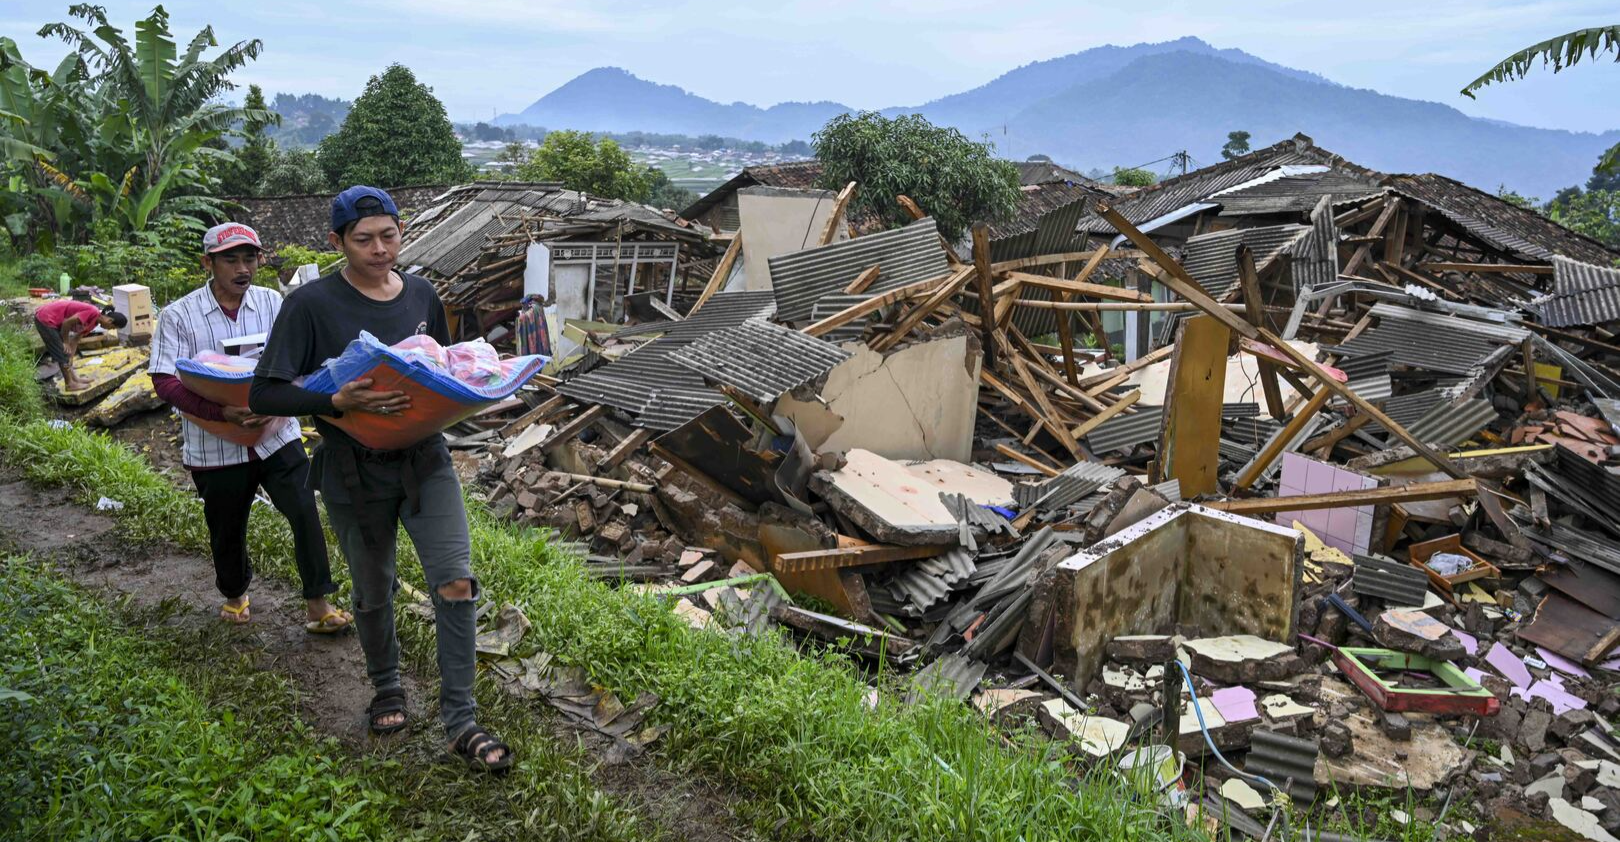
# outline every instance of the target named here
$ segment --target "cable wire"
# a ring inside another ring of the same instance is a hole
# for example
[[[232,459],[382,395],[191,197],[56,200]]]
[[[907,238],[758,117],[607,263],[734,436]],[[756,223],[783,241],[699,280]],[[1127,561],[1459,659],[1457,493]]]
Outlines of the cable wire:
[[[1177,660],[1174,662],[1182,674],[1191,698],[1191,703],[1205,741],[1209,749],[1225,768],[1242,778],[1257,781],[1278,792],[1286,795],[1281,788],[1263,776],[1249,774],[1235,768],[1224,756],[1214,744],[1199,706],[1196,692],[1189,673],[1185,665]]]

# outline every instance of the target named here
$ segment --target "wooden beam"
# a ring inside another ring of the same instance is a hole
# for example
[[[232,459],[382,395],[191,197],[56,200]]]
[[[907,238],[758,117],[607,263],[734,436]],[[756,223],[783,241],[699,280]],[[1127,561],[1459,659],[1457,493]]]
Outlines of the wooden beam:
[[[1038,471],[1048,477],[1054,477],[1060,475],[1060,471],[1034,458],[1024,454],[1004,444],[998,444],[993,447],[997,452],[1013,460]]]
[[[945,546],[909,546],[868,545],[779,554],[774,561],[778,569],[787,573],[797,573],[923,559],[939,555],[949,548]]]
[[[1132,241],[1166,272],[1160,281],[1187,300],[1192,302],[1242,336],[1262,341],[1273,346],[1303,369],[1316,375],[1319,381],[1385,428],[1429,462],[1454,478],[1462,479],[1467,475],[1450,460],[1414,437],[1403,427],[1345,385],[1330,376],[1312,360],[1267,329],[1257,328],[1219,304],[1149,237],[1138,229],[1111,207],[1104,205],[1099,208],[1099,213]]]
[[[1553,266],[1484,263],[1430,262],[1419,264],[1418,268],[1429,272],[1441,272],[1452,271],[1464,273],[1510,273],[1553,274],[1554,270]]]
[[[1284,426],[1278,435],[1274,436],[1234,482],[1234,489],[1248,489],[1282,453],[1290,441],[1296,437],[1306,425],[1325,405],[1331,394],[1330,390],[1318,386],[1316,391],[1301,410],[1294,415]]]
[[[770,414],[752,399],[733,386],[722,384],[718,387],[722,393],[748,415],[758,421],[774,435],[782,435],[782,431],[773,420]]]
[[[501,438],[511,439],[545,417],[561,408],[567,399],[559,395],[554,395],[524,413],[504,426],[500,431]]]
[[[844,294],[859,294],[865,291],[878,277],[880,273],[880,267],[875,265],[865,270],[852,281],[844,290]]]
[[[1174,351],[1173,345],[1166,345],[1132,361],[1082,379],[1080,385],[1087,390],[1087,394],[1095,397],[1127,380],[1134,372],[1167,359]]]
[[[978,291],[981,320],[981,339],[987,365],[993,366],[995,362],[995,352],[993,338],[995,323],[994,295],[991,286],[992,276],[988,229],[984,223],[976,223],[972,229],[973,262],[977,270],[975,282]]]
[[[1256,515],[1299,510],[1311,510],[1418,502],[1476,495],[1479,489],[1475,480],[1468,478],[1369,489],[1284,497],[1237,499],[1204,503],[1205,507],[1242,515]]]
[[[598,470],[607,471],[616,468],[629,456],[652,438],[653,432],[645,428],[637,428],[617,444],[603,459],[599,460],[596,466]]]
[[[1077,439],[1081,439],[1105,421],[1119,414],[1136,403],[1141,398],[1141,390],[1136,390],[1127,394],[1111,406],[1069,431],[1071,436]]]
[[[1526,405],[1538,399],[1538,389],[1537,376],[1535,368],[1534,337],[1527,335],[1521,344],[1521,352],[1524,359],[1526,395],[1525,401]]]
[[[1007,276],[1021,281],[1026,285],[1063,293],[1082,295],[1111,300],[1138,302],[1153,302],[1151,295],[1142,292],[1105,285],[1061,279],[1018,271],[1008,271]]]
[[[1043,387],[1034,380],[1023,360],[1018,355],[1008,354],[1015,371],[1040,408],[1045,418],[1045,424],[1063,446],[1077,460],[1084,458],[1084,454],[1079,445],[1070,434],[1062,419],[1048,399]]]
[[[1351,435],[1369,422],[1370,416],[1359,414],[1350,418],[1344,423],[1328,432],[1308,440],[1301,446],[1300,450],[1305,452],[1329,450],[1339,442]],[[1320,454],[1325,458],[1326,454]]]
[[[812,336],[819,336],[847,323],[895,302],[930,291],[937,285],[944,282],[947,278],[932,278],[910,284],[857,303],[804,328],[802,331]]]
[[[1066,313],[1059,313],[1057,319],[1064,363],[1065,374],[1071,384],[1078,386],[1078,370],[1073,347],[1073,334],[1072,317]],[[1110,247],[1106,244],[1095,250],[1077,275],[1071,280],[1078,284],[1084,284],[1110,252]],[[1104,347],[1107,343],[1106,335],[1100,330],[1100,322],[1093,325],[1094,340]],[[1058,303],[1068,303],[1071,297],[1067,291],[1059,291],[1057,299]]]
[[[1594,350],[1604,351],[1615,354],[1620,354],[1620,345],[1612,344],[1571,332],[1548,327],[1534,322],[1528,321],[1521,323],[1526,327],[1537,332],[1554,338],[1579,344]]]
[[[908,213],[914,221],[922,219],[926,217],[926,213],[909,197],[905,195],[896,195],[896,202]]]
[[[1098,250],[1090,251],[1055,253],[996,262],[991,265],[992,270],[998,273],[1016,271],[1035,267],[1083,260],[1088,261],[1095,257]],[[1101,250],[1106,252],[1106,246]]]
[[[819,245],[823,246],[831,244],[836,233],[838,224],[857,189],[857,182],[851,181],[839,192],[819,239]]]
[[[716,266],[715,270],[696,302],[688,313],[688,317],[697,313],[702,306],[722,287],[729,276],[737,258],[741,254],[742,242],[741,234],[739,231],[732,239],[720,261]]]
[[[575,417],[556,431],[537,447],[543,452],[548,452],[573,438],[606,414],[607,407],[603,405],[593,405]]]
[[[1186,320],[1179,325],[1170,367],[1157,454],[1159,482],[1176,478],[1187,497],[1219,492],[1219,444],[1228,349],[1231,339],[1231,330],[1206,314]]]
[[[897,344],[930,314],[951,297],[963,288],[977,269],[972,266],[964,266],[948,277],[946,281],[925,299],[910,310],[889,333],[876,341],[873,345],[874,350],[883,352]]]
[[[1257,327],[1265,326],[1265,318],[1258,274],[1251,249],[1245,244],[1239,244],[1237,251],[1238,275],[1243,298],[1246,305],[1245,315],[1248,322]],[[1268,412],[1274,419],[1283,417],[1285,413],[1276,367],[1272,362],[1262,357],[1257,357],[1258,370]]]
[[[979,406],[975,408],[979,415],[990,421],[1015,439],[1024,435],[999,418],[983,406]],[[1027,445],[1032,449],[1052,463],[1060,463],[1061,459],[1039,447],[1034,445]]]

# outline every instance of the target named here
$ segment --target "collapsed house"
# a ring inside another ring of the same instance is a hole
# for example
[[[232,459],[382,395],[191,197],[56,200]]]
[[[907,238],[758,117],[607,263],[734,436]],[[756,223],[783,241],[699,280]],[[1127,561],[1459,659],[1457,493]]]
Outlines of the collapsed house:
[[[398,260],[399,264],[434,281],[447,308],[453,338],[487,335],[492,327],[512,320],[526,297],[543,297],[561,319],[614,322],[624,319],[627,300],[639,292],[667,308],[683,290],[692,262],[711,256],[705,229],[670,219],[660,212],[638,203],[594,197],[550,183],[477,182],[444,192],[411,220]]]
[[[1227,808],[1237,829],[1263,810],[1266,779],[1306,806],[1326,787],[1390,787],[1457,793],[1546,818],[1620,831],[1620,803],[1594,781],[1620,772],[1615,678],[1620,672],[1620,471],[1620,344],[1613,341],[1620,254],[1497,198],[1436,175],[1382,175],[1297,138],[1136,192],[1104,191],[1051,164],[1028,165],[1020,213],[947,244],[924,210],[897,196],[916,221],[888,231],[846,217],[852,190],[819,187],[815,161],[746,171],[692,207],[724,249],[685,315],[661,314],[594,335],[506,428],[493,494],[497,509],[572,537],[597,576],[648,583],[693,624],[756,633],[761,620],[916,671],[916,687],[969,700],[997,721],[1034,721],[1084,759],[1116,758],[1141,741],[1169,744],[1204,769],[1206,806]],[[1520,753],[1483,757],[1475,733]],[[1201,761],[1219,749],[1249,778]],[[761,595],[758,575],[776,581],[791,598]]]
[[[528,296],[559,310],[578,338],[524,394],[453,428],[451,446],[482,455],[489,506],[499,515],[557,531],[596,577],[657,592],[692,625],[751,635],[769,627],[912,674],[912,694],[956,697],[1007,728],[1036,724],[1077,763],[1113,769],[1143,743],[1186,758],[1205,788],[1188,796],[1203,817],[1257,838],[1287,800],[1320,819],[1348,789],[1395,790],[1563,823],[1591,839],[1620,831],[1620,525],[1620,254],[1491,195],[1436,175],[1386,175],[1355,165],[1300,137],[1134,192],[1102,189],[1049,162],[1023,165],[1020,211],[947,243],[924,208],[897,196],[914,221],[894,229],[847,214],[855,185],[821,186],[815,161],[745,171],[677,218],[544,185],[502,183],[457,187],[416,219],[400,262],[433,278],[458,316],[458,336],[489,334]],[[1476,829],[1441,808],[1420,818],[1464,835]]]

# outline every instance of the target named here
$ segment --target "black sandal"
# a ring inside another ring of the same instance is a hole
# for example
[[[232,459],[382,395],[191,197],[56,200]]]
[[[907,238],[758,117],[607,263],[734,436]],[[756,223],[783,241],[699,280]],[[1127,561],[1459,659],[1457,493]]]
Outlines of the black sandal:
[[[401,688],[395,687],[377,692],[367,708],[368,724],[371,734],[380,736],[396,733],[404,729],[408,723],[408,716],[405,691]],[[402,717],[398,723],[387,725],[380,724],[381,719],[393,714],[398,714]]]
[[[478,725],[472,725],[465,730],[451,743],[449,750],[451,754],[465,761],[472,767],[497,774],[505,772],[512,765],[513,753],[509,746],[494,737]],[[497,751],[504,752],[498,760],[490,761],[488,756]]]

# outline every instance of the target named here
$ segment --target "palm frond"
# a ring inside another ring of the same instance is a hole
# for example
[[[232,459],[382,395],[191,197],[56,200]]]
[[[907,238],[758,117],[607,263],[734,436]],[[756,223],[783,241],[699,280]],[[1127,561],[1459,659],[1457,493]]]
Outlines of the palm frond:
[[[1524,78],[1539,58],[1544,66],[1551,63],[1554,73],[1576,64],[1586,55],[1595,60],[1601,52],[1615,52],[1616,61],[1620,61],[1620,25],[1615,25],[1577,30],[1528,47],[1509,56],[1461,90],[1462,95],[1474,98],[1474,91],[1489,85]]]

